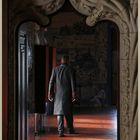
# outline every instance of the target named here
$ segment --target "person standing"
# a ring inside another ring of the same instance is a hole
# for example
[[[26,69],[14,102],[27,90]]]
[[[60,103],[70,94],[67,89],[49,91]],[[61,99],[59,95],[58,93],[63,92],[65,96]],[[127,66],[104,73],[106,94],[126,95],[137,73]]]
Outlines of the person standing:
[[[75,100],[76,94],[75,96],[76,90],[76,88],[75,73],[72,67],[68,65],[69,60],[68,56],[64,55],[62,56],[61,57],[61,64],[58,66],[54,68],[53,68],[51,76],[49,83],[48,95],[48,99],[52,102],[54,101],[54,115],[57,115],[57,119],[58,133],[60,137],[63,137],[64,135],[64,115],[67,123],[68,134],[73,134],[75,133],[73,125],[73,103]]]

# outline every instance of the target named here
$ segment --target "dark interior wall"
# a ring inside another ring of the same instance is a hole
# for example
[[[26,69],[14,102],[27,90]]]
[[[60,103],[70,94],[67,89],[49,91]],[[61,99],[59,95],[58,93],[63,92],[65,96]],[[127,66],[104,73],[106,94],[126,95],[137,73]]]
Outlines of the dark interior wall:
[[[70,62],[72,66],[76,69],[77,75],[77,86],[78,90],[80,90],[82,104],[84,105],[85,102],[89,102],[89,100],[102,91],[104,91],[105,95],[106,95],[105,104],[116,104],[116,102],[111,100],[115,100],[116,95],[113,94],[113,90],[117,90],[115,84],[115,80],[113,84],[112,86],[112,70],[112,65],[114,68],[118,66],[112,64],[113,62],[111,61],[116,61],[116,59],[118,59],[115,55],[117,50],[113,49],[112,50],[113,45],[111,41],[112,40],[111,35],[111,29],[108,27],[111,25],[108,21],[99,23],[94,27],[88,27],[85,23],[82,16],[76,14],[72,12],[66,12],[64,13],[59,13],[59,14],[52,17],[52,24],[48,27],[48,31],[46,35],[48,42],[49,46],[56,48],[57,62],[57,66],[60,62],[60,55],[64,53],[69,55],[70,57]],[[113,55],[114,53],[114,58],[112,57]],[[117,72],[114,72],[114,76],[115,74]],[[61,20],[63,17],[63,21]],[[114,81],[116,77],[113,79]]]
[[[98,25],[95,29],[91,28],[89,28],[85,25],[82,25],[82,23],[77,24],[75,28],[75,26],[70,29],[71,30],[76,30],[72,32],[74,33],[69,35],[69,34],[65,32],[65,27],[62,31],[68,36],[65,35],[63,43],[59,40],[61,42],[61,46],[57,48],[57,60],[59,63],[59,59],[60,55],[64,53],[69,55],[70,57],[70,61],[71,65],[75,68],[76,72],[77,90],[80,90],[80,95],[81,105],[86,105],[90,102],[93,102],[91,101],[102,89],[105,93],[107,99],[108,92],[107,94],[108,76],[108,67],[107,63],[108,59],[107,55],[108,45],[108,36],[106,35],[108,31],[107,26],[109,25],[102,24]],[[72,42],[74,43],[72,45],[71,41]],[[83,31],[80,30],[83,29]],[[107,101],[106,104],[108,103]]]
[[[113,25],[115,26],[111,26],[110,28],[111,32],[111,37],[112,53],[112,57],[111,61],[112,69],[112,76],[111,74],[112,78],[111,76],[112,82],[112,94],[113,92],[112,100],[112,104],[114,104],[118,106],[119,94],[120,90],[119,92],[119,39],[120,41],[119,36],[119,31],[117,27],[118,26]]]
[[[45,87],[46,81],[46,74],[45,76],[46,70],[46,48],[45,46],[35,45],[34,48],[34,60],[33,58],[34,62],[34,85],[35,89],[34,87],[35,101],[35,108],[34,112],[39,113],[45,113],[45,100],[46,98],[45,93],[46,87],[45,89],[46,85]]]

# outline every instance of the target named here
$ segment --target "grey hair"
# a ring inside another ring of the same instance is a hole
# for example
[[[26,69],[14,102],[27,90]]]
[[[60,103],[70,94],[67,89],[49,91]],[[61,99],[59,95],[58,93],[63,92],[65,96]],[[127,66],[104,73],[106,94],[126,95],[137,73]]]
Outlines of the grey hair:
[[[62,59],[65,61],[68,61],[69,60],[69,56],[67,55],[62,55],[61,58]]]

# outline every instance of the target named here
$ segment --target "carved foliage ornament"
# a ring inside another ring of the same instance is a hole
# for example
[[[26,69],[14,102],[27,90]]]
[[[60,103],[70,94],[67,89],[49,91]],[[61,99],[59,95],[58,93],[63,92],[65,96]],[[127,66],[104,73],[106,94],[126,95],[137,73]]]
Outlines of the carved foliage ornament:
[[[70,0],[71,3],[74,8],[79,12],[85,15],[90,15],[94,9],[97,2],[96,1],[98,0]]]
[[[102,5],[98,11],[96,8],[93,10],[91,15],[86,18],[86,24],[89,26],[94,26],[102,14],[103,9]]]
[[[63,5],[65,1],[66,0],[34,0],[33,2],[35,6],[36,6],[41,10],[43,14],[48,15],[53,13],[60,9]]]

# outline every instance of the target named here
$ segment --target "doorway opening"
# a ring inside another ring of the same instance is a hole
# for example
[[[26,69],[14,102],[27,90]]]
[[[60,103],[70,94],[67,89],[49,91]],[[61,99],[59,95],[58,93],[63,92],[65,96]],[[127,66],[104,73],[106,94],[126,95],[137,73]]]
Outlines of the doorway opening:
[[[18,102],[18,139],[22,140],[29,139],[35,139],[34,135],[36,130],[51,130],[47,120],[52,116],[45,115],[45,102],[47,102],[47,87],[52,67],[59,65],[60,55],[66,53],[70,58],[70,63],[76,71],[76,78],[78,98],[74,105],[74,111],[76,115],[85,114],[89,111],[93,117],[97,113],[105,115],[104,112],[109,111],[110,115],[114,112],[114,120],[118,127],[115,130],[119,129],[118,125],[119,121],[119,57],[119,31],[116,25],[108,21],[103,21],[99,23],[94,27],[88,27],[81,21],[77,18],[77,23],[73,23],[68,25],[64,25],[62,24],[61,28],[59,24],[53,25],[46,28],[42,28],[35,23],[31,22],[24,23],[19,27],[18,34]],[[38,73],[41,81],[45,81],[40,85],[42,86],[41,90],[35,87],[40,87],[38,81],[37,77]],[[82,123],[86,123],[85,119],[88,118],[84,118]],[[39,119],[35,117],[39,113]],[[117,130],[116,132],[115,139],[117,136]],[[40,41],[43,37],[44,41]],[[47,131],[46,135],[50,134]],[[71,17],[72,20],[76,18]],[[51,107],[49,111],[52,111]],[[78,119],[81,116],[77,116]],[[70,12],[69,14],[73,16]],[[39,91],[39,93],[35,92]],[[56,121],[52,121],[52,123]]]
[[[91,116],[99,113],[105,116],[104,112],[108,112],[109,118],[113,113],[114,115],[113,121],[115,121],[114,126],[112,139],[117,139],[118,135],[117,136],[117,131],[119,131],[119,72],[119,31],[117,27],[114,23],[107,21],[103,21],[99,23],[94,27],[88,27],[82,22],[77,21],[76,25],[74,22],[70,25],[69,21],[67,24],[63,25],[63,23],[57,24],[58,27],[54,28],[48,27],[48,37],[53,39],[48,41],[49,46],[53,51],[52,58],[53,62],[53,66],[56,66],[60,64],[60,58],[61,54],[67,54],[70,59],[70,65],[72,65],[76,71],[77,92],[79,96],[78,100],[75,102],[74,109],[76,115],[90,113]],[[49,124],[53,129],[54,125],[53,127],[55,121],[50,118],[49,120],[53,125]],[[77,116],[76,117],[76,122],[80,120],[77,119],[81,117]],[[80,118],[84,121],[90,118]],[[51,137],[51,136],[53,132],[47,134]],[[56,23],[59,23],[58,19]],[[77,128],[79,126],[76,124]],[[93,121],[94,123],[94,118]]]

